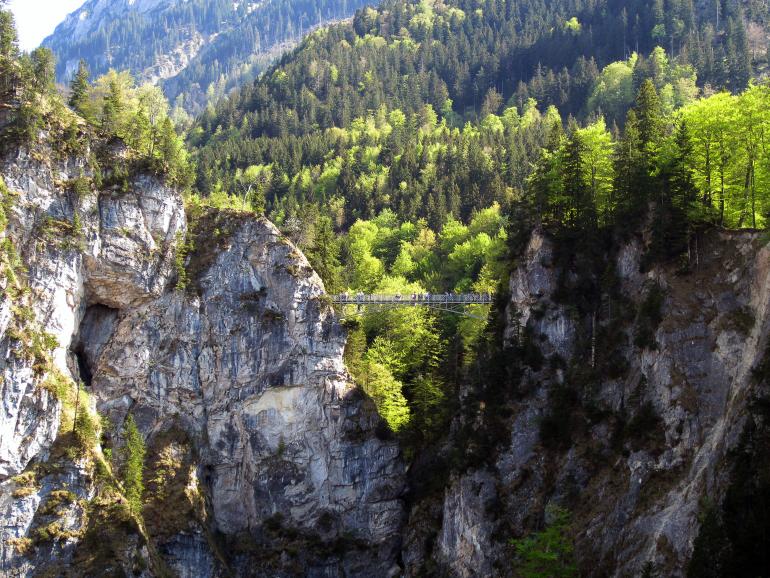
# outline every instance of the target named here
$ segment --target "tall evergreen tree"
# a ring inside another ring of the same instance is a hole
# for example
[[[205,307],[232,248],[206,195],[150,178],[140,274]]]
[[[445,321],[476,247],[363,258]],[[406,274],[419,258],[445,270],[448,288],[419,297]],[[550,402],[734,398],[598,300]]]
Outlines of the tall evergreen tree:
[[[78,70],[70,85],[71,92],[68,102],[69,106],[78,113],[85,115],[89,98],[90,84],[90,74],[85,60],[81,59],[79,63]]]
[[[613,188],[611,207],[617,207],[615,220],[621,228],[627,230],[639,220],[645,207],[647,194],[643,177],[646,175],[646,164],[643,158],[638,118],[635,110],[630,110],[627,115],[624,133],[616,148],[614,162],[615,168],[614,172],[615,176]]]
[[[645,259],[647,265],[659,260],[670,260],[681,256],[688,250],[692,230],[697,193],[690,166],[692,155],[692,145],[686,123],[682,122],[678,126],[673,145],[673,153],[668,163],[662,170],[662,178],[658,188],[659,192],[654,198],[654,203],[650,246]]]
[[[33,79],[36,89],[41,92],[49,92],[54,89],[55,81],[55,58],[51,49],[40,47],[32,51],[31,56]]]
[[[570,129],[570,135],[565,146],[564,159],[562,167],[564,192],[568,205],[566,213],[566,223],[584,230],[592,229],[596,222],[594,209],[591,201],[589,188],[584,178],[584,159],[585,145],[576,123],[572,122]]]
[[[642,84],[637,95],[636,104],[636,114],[638,119],[639,143],[643,153],[648,156],[650,160],[661,140],[663,131],[663,116],[661,102],[653,81],[650,79],[645,79]]]
[[[304,250],[313,267],[325,282],[327,293],[336,293],[342,289],[341,280],[341,268],[339,260],[340,246],[339,240],[333,229],[331,218],[322,215],[316,222],[314,239],[312,245]]]

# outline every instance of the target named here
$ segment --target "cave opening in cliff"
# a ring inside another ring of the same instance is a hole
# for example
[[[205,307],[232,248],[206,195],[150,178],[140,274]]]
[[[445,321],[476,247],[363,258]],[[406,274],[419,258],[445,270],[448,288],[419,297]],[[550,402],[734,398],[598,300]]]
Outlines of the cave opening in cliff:
[[[114,331],[120,310],[101,304],[91,304],[86,310],[72,344],[71,349],[80,381],[87,387],[91,387],[97,367],[98,358],[102,350],[109,341]]]
[[[78,344],[73,350],[77,364],[78,373],[80,380],[86,387],[90,387],[92,382],[92,371],[87,361],[84,348],[82,344]]]

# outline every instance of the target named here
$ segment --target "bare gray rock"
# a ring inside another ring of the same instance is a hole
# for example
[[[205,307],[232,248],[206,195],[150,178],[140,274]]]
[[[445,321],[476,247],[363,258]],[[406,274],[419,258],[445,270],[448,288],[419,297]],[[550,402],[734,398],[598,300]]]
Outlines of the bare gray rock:
[[[122,424],[131,413],[148,445],[147,472],[164,471],[180,483],[165,490],[166,503],[179,498],[179,508],[148,506],[149,549],[138,535],[124,545],[123,568],[136,573],[133,559],[151,560],[155,551],[178,576],[217,576],[229,573],[272,576],[295,575],[296,564],[323,576],[396,575],[403,513],[404,468],[397,443],[374,435],[379,419],[373,406],[352,383],[341,360],[346,338],[325,298],[321,281],[298,250],[268,221],[243,215],[204,214],[203,219],[221,219],[222,228],[201,229],[196,248],[186,264],[193,278],[187,290],[176,290],[175,254],[188,229],[181,196],[150,176],[135,177],[128,192],[98,191],[81,199],[66,190],[66,183],[85,167],[76,159],[50,167],[22,153],[1,167],[8,188],[19,193],[7,231],[28,270],[30,303],[37,326],[57,338],[53,361],[59,372],[85,384],[97,409],[113,425],[105,434],[119,466]],[[9,353],[0,364],[3,378],[0,388],[0,508],[2,512],[0,573],[24,577],[57,559],[62,563],[79,563],[89,536],[82,505],[63,507],[64,533],[50,548],[34,534],[46,496],[59,487],[77,488],[78,504],[91,500],[95,479],[88,463],[73,464],[67,482],[37,466],[49,462],[59,428],[60,402],[40,384],[45,379],[27,358]],[[1,347],[8,353],[14,348],[12,303],[0,303]],[[16,491],[21,478],[32,480],[28,490]],[[215,534],[224,537],[225,544],[213,547]]]

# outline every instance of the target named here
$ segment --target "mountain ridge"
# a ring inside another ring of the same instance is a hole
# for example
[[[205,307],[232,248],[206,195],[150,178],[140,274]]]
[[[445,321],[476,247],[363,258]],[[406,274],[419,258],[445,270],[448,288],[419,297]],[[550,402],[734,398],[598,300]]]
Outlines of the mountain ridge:
[[[123,0],[114,3],[103,0],[90,0],[67,17],[43,43],[58,57],[57,78],[67,83],[76,71],[80,60],[84,59],[94,75],[101,75],[111,68],[131,71],[139,81],[163,85],[171,102],[182,96],[178,104],[194,115],[209,102],[219,99],[235,86],[253,78],[279,55],[294,44],[306,31],[331,21],[351,16],[354,10],[366,3],[362,0],[339,2],[335,0],[293,0],[287,3],[270,0],[262,2],[232,2],[225,0]]]

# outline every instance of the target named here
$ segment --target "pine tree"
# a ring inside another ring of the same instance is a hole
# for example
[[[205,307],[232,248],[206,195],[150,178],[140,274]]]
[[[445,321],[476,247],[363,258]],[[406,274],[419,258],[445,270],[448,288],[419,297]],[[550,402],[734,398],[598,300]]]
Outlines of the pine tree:
[[[320,216],[316,224],[314,242],[305,252],[314,269],[324,282],[327,293],[335,294],[341,290],[341,269],[339,259],[340,243],[333,229],[331,219],[325,216]]]
[[[654,84],[651,79],[645,79],[639,90],[636,101],[636,112],[638,120],[638,125],[640,145],[644,154],[651,158],[660,142],[663,130],[663,118],[661,102]]]
[[[583,157],[585,146],[577,125],[573,120],[570,129],[570,136],[565,146],[563,164],[562,168],[564,193],[567,199],[568,207],[565,220],[568,224],[583,230],[590,228],[596,223],[595,214],[591,202],[589,189],[584,178],[584,162]]]
[[[70,87],[71,91],[68,103],[71,108],[82,115],[86,117],[87,106],[89,98],[90,84],[90,74],[85,60],[81,59],[79,63],[78,71],[72,81]]]

